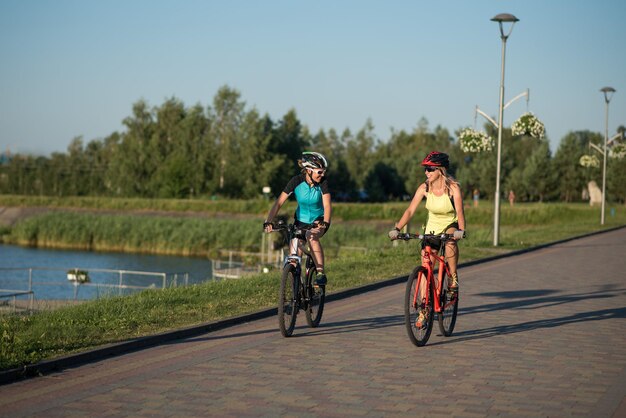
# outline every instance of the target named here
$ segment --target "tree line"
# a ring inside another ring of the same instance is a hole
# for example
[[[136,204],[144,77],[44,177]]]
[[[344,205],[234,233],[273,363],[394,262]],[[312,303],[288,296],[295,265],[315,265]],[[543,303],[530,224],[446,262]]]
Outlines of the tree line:
[[[463,154],[454,135],[441,125],[431,129],[423,117],[411,131],[391,130],[389,138],[382,140],[375,135],[373,122],[369,119],[356,134],[347,129],[340,133],[333,128],[312,133],[299,119],[295,110],[290,110],[278,121],[253,109],[248,109],[238,90],[223,85],[217,92],[211,105],[206,108],[199,104],[189,107],[176,98],[167,99],[159,106],[151,107],[142,99],[133,105],[132,114],[123,120],[124,131],[85,143],[82,137],[73,138],[65,153],[54,153],[49,156],[13,155],[0,159],[0,193],[53,196],[110,196],[152,198],[253,198],[261,196],[263,187],[270,186],[272,196],[278,195],[291,176],[298,172],[297,160],[303,150],[315,150],[326,155],[330,163],[328,176],[335,199],[350,201],[381,201],[407,199],[425,177],[419,163],[430,150],[439,150],[451,155],[451,173],[461,182],[465,197],[477,188],[482,196],[493,200],[495,191],[496,151],[477,154]],[[588,143],[602,145],[604,138],[600,133],[585,131],[569,132],[562,140],[553,156],[546,141],[528,137],[512,137],[510,129],[504,129],[502,153],[502,191],[514,190],[519,201],[579,201],[588,182],[594,180],[601,186],[602,168],[584,168],[579,163],[580,156],[591,153]],[[607,196],[609,200],[626,202],[626,159],[609,159],[607,175]],[[492,125],[485,124],[486,133],[495,138],[497,133]]]

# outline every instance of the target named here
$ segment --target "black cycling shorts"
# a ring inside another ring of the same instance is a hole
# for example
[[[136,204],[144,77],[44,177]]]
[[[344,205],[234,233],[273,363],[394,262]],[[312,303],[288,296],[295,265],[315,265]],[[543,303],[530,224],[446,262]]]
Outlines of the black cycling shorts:
[[[294,226],[298,229],[303,227],[307,227],[312,225],[314,223],[321,222],[325,219],[322,217],[318,217],[318,218],[314,220],[314,222],[310,224],[302,222],[297,219],[294,220]],[[321,234],[319,234],[319,238],[320,238],[330,229],[330,225],[329,223],[328,227],[322,230]],[[304,237],[297,237],[304,240],[306,238]]]
[[[421,244],[421,248],[424,249],[427,243],[429,244],[431,248],[435,251],[439,251],[441,247],[442,244],[441,239],[437,238],[431,238],[427,239],[423,239]],[[456,228],[458,231],[459,227],[458,222],[454,222],[446,227],[444,230],[444,234],[449,228]]]

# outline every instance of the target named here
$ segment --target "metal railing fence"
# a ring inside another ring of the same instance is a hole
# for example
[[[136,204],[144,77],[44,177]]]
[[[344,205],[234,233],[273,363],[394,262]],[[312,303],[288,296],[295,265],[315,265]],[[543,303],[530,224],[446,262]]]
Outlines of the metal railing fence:
[[[92,268],[87,269],[77,268],[68,269],[43,267],[31,267],[29,268],[0,268],[0,312],[7,311],[10,307],[14,312],[18,309],[35,309],[35,300],[41,305],[55,306],[109,296],[121,296],[148,289],[164,289],[170,287],[185,286],[189,285],[189,273],[170,273]]]

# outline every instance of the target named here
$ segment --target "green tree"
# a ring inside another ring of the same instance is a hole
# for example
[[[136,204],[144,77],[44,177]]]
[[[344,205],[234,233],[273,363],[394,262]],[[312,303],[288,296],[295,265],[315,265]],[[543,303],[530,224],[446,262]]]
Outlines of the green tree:
[[[227,190],[227,182],[236,179],[226,178],[226,174],[229,160],[232,161],[235,154],[239,147],[238,140],[238,135],[241,122],[244,116],[245,103],[240,100],[240,92],[227,86],[223,86],[219,90],[213,100],[213,107],[210,111],[211,119],[210,135],[216,146],[217,166],[217,188],[220,193],[232,194],[234,190]]]
[[[619,159],[615,158],[608,159],[607,170],[607,199],[610,201],[620,202],[626,205],[626,158]]]
[[[153,173],[152,169],[153,165],[149,160],[148,144],[153,135],[154,127],[153,117],[145,101],[141,100],[133,104],[133,115],[124,119],[123,123],[126,129],[119,144],[115,149],[111,162],[108,167],[107,177],[115,194],[128,197],[137,196],[145,197],[149,195],[147,188],[150,178]]]
[[[581,200],[582,190],[587,187],[587,182],[592,179],[596,179],[599,169],[589,168],[582,167],[579,163],[580,157],[585,154],[595,153],[588,145],[590,141],[593,143],[599,143],[601,139],[600,135],[592,133],[588,131],[579,131],[575,132],[569,132],[561,141],[553,159],[553,164],[557,181],[557,189],[560,199],[569,202]]]
[[[211,124],[209,117],[205,114],[202,106],[199,103],[187,111],[186,116],[182,123],[183,137],[182,143],[183,151],[182,153],[188,161],[190,189],[189,196],[197,196],[209,192],[210,179],[214,176],[216,166],[216,162],[214,156],[216,147],[210,136]]]
[[[240,174],[236,176],[240,182],[239,188],[241,192],[240,197],[247,198],[253,198],[261,195],[263,187],[269,186],[273,175],[286,161],[285,155],[279,154],[275,154],[270,151],[270,146],[272,138],[272,131],[267,129],[268,117],[260,118],[256,109],[246,113],[246,115],[241,126],[241,135],[242,145],[236,166]],[[243,177],[240,173],[246,173]]]
[[[273,131],[271,140],[269,146],[269,150],[272,154],[282,156],[284,161],[274,172],[270,179],[270,185],[274,196],[278,196],[290,178],[296,174],[299,170],[297,162],[303,151],[307,150],[309,143],[304,134],[302,124],[298,118],[295,110],[291,109],[284,116],[277,126]]]
[[[83,193],[86,195],[98,196],[106,194],[105,177],[106,167],[108,163],[107,153],[104,142],[100,140],[93,140],[88,143],[84,149],[84,160],[86,165],[85,170],[85,175],[82,182],[84,188]]]
[[[538,146],[530,155],[525,165],[523,172],[524,188],[528,196],[531,201],[537,199],[542,203],[550,193],[554,190],[555,178],[553,172],[550,149],[547,141],[540,141]]]
[[[368,172],[373,168],[374,162],[374,149],[376,145],[376,138],[374,134],[374,126],[370,118],[368,119],[362,129],[357,133],[356,137],[349,139],[346,148],[346,165],[351,176],[359,189],[363,189],[365,185],[365,179]]]
[[[369,196],[369,200],[377,202],[381,202],[396,198],[400,198],[406,193],[403,180],[399,175],[395,168],[389,165],[379,161],[375,165],[365,178],[365,190]]]
[[[376,161],[385,161],[395,169],[404,182],[404,187],[411,195],[417,188],[418,184],[426,180],[423,169],[420,164],[424,157],[429,153],[436,150],[450,154],[453,150],[453,142],[447,130],[439,126],[435,127],[434,132],[429,130],[427,119],[421,118],[413,132],[409,133],[403,130],[399,131],[392,131],[390,140],[386,144],[382,144],[377,148]],[[457,162],[452,158],[452,172],[456,169]]]
[[[154,128],[147,145],[147,151],[148,157],[146,161],[147,170],[151,174],[148,180],[147,191],[148,196],[173,197],[181,197],[189,188],[189,174],[185,173],[185,166],[182,161],[186,158],[183,143],[186,139],[182,131],[182,122],[186,116],[186,110],[183,103],[175,98],[170,98],[160,106],[153,109],[154,119]],[[174,187],[174,178],[185,183]],[[167,188],[163,187],[167,180]],[[173,176],[172,180],[167,178]]]
[[[622,158],[614,158],[609,159],[607,163],[607,198],[610,200],[620,202],[626,205],[626,157]],[[624,143],[625,137],[626,127],[620,125],[617,130],[617,132],[622,134],[622,136],[618,141],[618,143]]]
[[[328,177],[333,199],[343,201],[358,199],[357,187],[348,170],[345,157],[346,147],[342,140],[334,129],[330,129],[327,134],[321,129],[312,139],[312,149],[325,155],[329,162]]]

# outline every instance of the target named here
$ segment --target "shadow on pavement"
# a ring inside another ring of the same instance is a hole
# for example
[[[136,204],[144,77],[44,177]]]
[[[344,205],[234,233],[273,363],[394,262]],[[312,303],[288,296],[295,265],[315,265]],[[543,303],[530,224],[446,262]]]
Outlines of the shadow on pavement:
[[[280,336],[280,332],[278,328],[278,323],[275,328],[235,333],[213,336],[208,335],[197,337],[190,337],[183,339],[178,340],[174,340],[163,343],[163,345],[171,345],[182,344],[191,342],[210,341],[215,341],[217,340],[234,338],[251,336],[256,335],[261,335],[265,334],[276,333]]]
[[[323,318],[318,328],[310,328],[305,323],[304,311],[298,314],[297,325],[291,338],[303,337],[321,335],[346,333],[404,325],[404,319],[403,315],[394,315],[382,317],[375,317],[325,323]],[[210,341],[275,333],[281,338],[277,323],[275,328],[228,334],[213,336],[190,337],[183,340],[175,340],[164,343],[172,345],[191,342]]]
[[[556,295],[561,291],[552,289],[527,290],[483,293],[474,295],[479,296],[507,299],[506,301],[469,307],[459,308],[459,322],[470,315],[501,310],[516,310],[539,309],[586,300],[594,299],[611,298],[626,293],[626,289],[614,289],[615,286],[607,285],[600,291],[566,295]],[[444,342],[437,342],[431,345],[452,343],[471,339],[486,338],[498,335],[527,331],[539,328],[555,327],[574,322],[626,317],[626,307],[622,308],[582,313],[569,317],[541,320],[512,325],[508,325],[454,333],[452,337]],[[298,316],[298,323],[291,338],[308,337],[357,332],[397,326],[404,326],[404,315],[397,315],[363,318],[343,321],[327,322],[322,321],[318,328],[310,328],[304,322],[304,312],[300,312]],[[275,328],[212,336],[204,336],[168,342],[167,344],[177,344],[193,341],[210,341],[275,333],[280,338],[280,332],[277,324]]]
[[[584,322],[626,318],[626,306],[621,307],[583,312],[558,318],[543,319],[508,325],[503,325],[454,333],[449,339],[432,343],[431,345],[447,344],[492,337],[535,330],[559,327],[565,325]],[[613,286],[603,286],[606,288],[596,292],[592,292],[552,297],[545,297],[533,298],[529,300],[511,301],[494,304],[459,309],[460,314],[458,321],[462,321],[469,314],[505,309],[538,309],[562,304],[595,299],[612,298],[626,293],[626,289],[612,289]],[[512,294],[516,292],[504,292]],[[523,294],[526,292],[518,292]]]
[[[626,289],[617,289],[612,285],[605,285],[599,291],[574,294],[555,295],[561,291],[549,289],[541,290],[512,291],[508,292],[495,292],[476,294],[472,296],[496,297],[506,299],[506,301],[469,307],[463,307],[461,297],[459,312],[460,315],[467,315],[500,310],[523,309],[538,309],[586,300],[594,299],[611,298],[626,293]]]
[[[389,316],[364,318],[360,319],[324,323],[322,317],[322,322],[318,328],[309,328],[305,326],[301,326],[297,327],[292,337],[308,337],[320,335],[338,334],[345,333],[362,331],[404,325],[404,315],[391,315]]]
[[[513,291],[491,292],[477,294],[478,296],[493,297],[512,299],[525,298],[544,296],[560,292],[558,290],[546,289],[542,289],[540,290],[527,290]]]
[[[563,304],[594,299],[612,298],[626,293],[626,288],[616,288],[612,285],[606,285],[599,291],[565,295],[557,295],[562,291],[553,289],[540,289],[481,293],[473,296],[507,299],[502,302],[459,308],[459,317],[458,321],[462,321],[470,315],[501,310],[522,310],[546,308]],[[586,312],[567,317],[534,321],[519,324],[456,332],[447,341],[437,342],[430,345],[446,344],[481,338],[487,338],[498,335],[527,331],[539,328],[549,328],[584,321],[626,317],[626,307],[623,308]],[[357,332],[397,326],[404,326],[404,315],[397,315],[363,318],[343,321],[327,322],[322,321],[318,328],[310,328],[304,322],[304,312],[300,312],[298,316],[298,323],[291,338],[309,337]],[[257,335],[274,334],[281,338],[277,325],[273,328],[212,336],[208,335],[182,340],[171,341],[166,344],[177,344],[194,341],[211,341]]]
[[[626,318],[626,307],[584,312],[560,318],[546,319],[510,325],[505,325],[481,329],[472,330],[456,333],[446,341],[436,342],[430,345],[435,345],[455,343],[471,340],[482,339],[502,335],[529,331],[537,329],[553,328],[574,323],[612,319],[617,318],[622,319]]]

